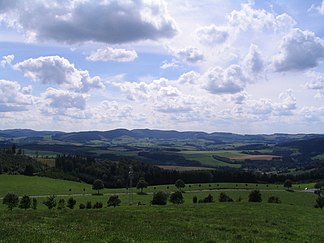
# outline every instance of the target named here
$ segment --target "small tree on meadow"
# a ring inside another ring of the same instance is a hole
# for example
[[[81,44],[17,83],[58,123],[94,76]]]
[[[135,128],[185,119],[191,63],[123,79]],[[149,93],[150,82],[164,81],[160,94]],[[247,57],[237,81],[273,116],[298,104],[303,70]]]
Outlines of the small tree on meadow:
[[[193,203],[196,204],[198,200],[197,196],[194,196],[193,199]]]
[[[74,208],[76,204],[76,200],[72,197],[70,197],[67,202],[67,207],[71,209],[73,209]]]
[[[96,180],[95,180],[92,186],[92,187],[93,190],[97,190],[97,194],[99,195],[99,190],[103,189],[104,187],[103,181],[99,179],[98,179]]]
[[[162,191],[159,191],[153,194],[153,198],[151,202],[153,206],[154,205],[165,205],[167,204],[168,194]]]
[[[34,198],[32,200],[32,206],[31,204],[32,209],[36,210],[37,208],[37,200],[38,199]]]
[[[8,209],[12,210],[14,208],[18,206],[19,201],[19,197],[14,193],[7,193],[5,197],[3,199],[3,204],[7,205]]]
[[[48,207],[49,211],[50,210],[55,207],[56,207],[56,199],[54,195],[48,197],[47,198],[43,203],[44,205]]]
[[[181,191],[178,191],[171,193],[169,200],[171,202],[174,204],[182,204],[184,203],[184,199],[182,194]]]
[[[289,190],[292,186],[293,183],[292,182],[290,179],[287,179],[284,183],[284,185],[283,186]]]
[[[279,197],[274,196],[270,196],[268,199],[268,203],[281,203],[281,199],[280,201]]]
[[[107,202],[107,206],[109,207],[111,206],[115,207],[120,205],[121,201],[122,200],[120,200],[118,195],[114,195],[110,196]]]
[[[59,209],[60,210],[65,208],[65,201],[62,197],[60,200],[59,198],[57,209]]]
[[[183,190],[181,189],[185,187],[185,184],[183,180],[179,179],[175,182],[175,186],[180,190]]]
[[[139,183],[138,181],[136,188],[141,190],[141,194],[143,194],[143,189],[146,188],[147,188],[148,184],[143,178],[139,180]]]
[[[25,210],[31,207],[31,201],[30,197],[25,195],[25,196],[22,197],[19,204],[19,208],[25,209]]]
[[[233,199],[229,197],[226,193],[222,192],[221,192],[219,196],[219,202],[233,202]]]
[[[247,201],[252,202],[260,202],[262,201],[262,197],[260,191],[258,190],[254,190],[252,191],[251,191],[249,195],[249,200]]]

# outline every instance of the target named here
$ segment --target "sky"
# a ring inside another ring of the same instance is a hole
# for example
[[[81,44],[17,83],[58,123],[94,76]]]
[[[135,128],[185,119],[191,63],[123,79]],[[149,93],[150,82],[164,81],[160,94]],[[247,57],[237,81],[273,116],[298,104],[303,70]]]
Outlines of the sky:
[[[230,132],[243,134],[298,133],[324,133],[324,0],[295,1],[265,0],[246,1],[232,0],[223,1],[217,0],[69,0],[0,0],[0,129],[26,128],[38,130],[80,131],[142,128],[185,131]]]

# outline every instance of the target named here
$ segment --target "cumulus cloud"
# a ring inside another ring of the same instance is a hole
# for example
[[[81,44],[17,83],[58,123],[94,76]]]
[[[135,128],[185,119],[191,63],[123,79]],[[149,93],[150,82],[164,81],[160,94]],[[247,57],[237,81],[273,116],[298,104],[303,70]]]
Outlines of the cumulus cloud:
[[[196,34],[200,42],[209,45],[215,45],[223,43],[226,41],[229,35],[229,33],[226,27],[219,26],[213,25],[208,25],[210,26],[205,26],[201,27],[196,30]]]
[[[0,64],[3,68],[4,67],[7,65],[11,65],[11,64],[15,57],[14,55],[6,55],[8,56],[3,56],[1,61]]]
[[[293,70],[304,70],[310,68],[316,67],[319,63],[324,57],[324,44],[323,40],[318,37],[316,37],[314,33],[309,31],[303,31],[297,28],[291,30],[283,39],[279,49],[280,53],[274,57],[273,63],[275,70],[279,72]]]
[[[249,4],[243,4],[241,10],[233,10],[227,17],[229,25],[242,31],[245,31],[249,29],[259,30],[284,31],[293,27],[297,23],[292,17],[285,13],[280,15],[276,15],[267,11],[263,9],[255,9]]]
[[[14,65],[14,69],[18,70],[24,73],[24,76],[34,81],[40,82],[44,84],[56,84],[63,87],[73,90],[81,92],[86,92],[93,88],[103,88],[104,86],[101,80],[98,76],[91,77],[88,71],[84,70],[79,70],[65,58],[57,56],[44,56],[46,57],[31,58],[21,62]]]
[[[52,114],[65,114],[68,109],[84,110],[86,107],[86,101],[87,95],[64,90],[59,90],[52,88],[48,88],[45,92],[41,94],[41,98],[43,103],[43,105],[42,109],[43,113]]]
[[[244,66],[246,71],[249,73],[255,74],[260,72],[263,70],[264,66],[263,59],[259,50],[257,46],[253,44],[250,45],[249,51],[244,60],[243,63]]]
[[[306,88],[314,90],[318,91],[315,97],[319,98],[323,98],[324,96],[324,75],[321,73],[316,72],[312,71],[308,72],[307,71],[306,76],[312,79],[310,81],[306,83]]]
[[[15,28],[26,34],[27,38],[39,40],[52,40],[70,43],[78,43],[87,41],[91,41],[109,43],[122,43],[149,39],[154,40],[173,37],[177,32],[176,24],[172,17],[168,13],[164,0],[150,1],[143,0],[129,1],[121,1],[115,0],[103,1],[95,1],[87,0],[62,2],[58,0],[49,1],[41,0],[31,3],[26,0],[21,0],[14,3],[16,1],[1,1],[2,11],[1,11],[0,20],[8,26]]]
[[[162,69],[177,68],[179,66],[178,61],[174,60],[173,60],[170,62],[164,61],[160,67]]]
[[[187,48],[181,49],[176,51],[175,53],[180,59],[190,63],[196,63],[203,60],[204,58],[204,56],[201,51],[200,52],[197,48],[189,47]]]
[[[129,62],[133,61],[138,57],[136,51],[132,50],[128,50],[115,48],[107,47],[108,48],[99,49],[92,53],[87,58],[88,60],[93,61],[110,61],[125,62]]]
[[[188,72],[183,74],[179,77],[178,82],[181,84],[187,84],[191,85],[193,84],[197,84],[200,76],[200,74],[194,71],[190,71]]]
[[[237,93],[242,91],[245,86],[247,81],[248,81],[244,74],[240,66],[236,65],[232,65],[225,69],[219,67],[215,67],[210,69],[205,73],[201,76],[200,80],[203,85],[204,89],[213,94],[232,94]]]
[[[31,91],[31,87],[29,86],[25,87],[21,87],[21,86],[18,82],[6,80],[0,80],[0,112],[19,111],[23,111],[27,110],[28,106],[33,104],[34,102],[34,97],[30,95]]]

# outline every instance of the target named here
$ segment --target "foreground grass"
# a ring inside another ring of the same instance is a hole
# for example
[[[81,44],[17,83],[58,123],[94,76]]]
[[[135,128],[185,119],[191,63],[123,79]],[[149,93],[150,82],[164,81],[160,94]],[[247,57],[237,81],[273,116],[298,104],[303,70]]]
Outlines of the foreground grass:
[[[44,210],[38,211],[26,210],[3,211],[0,215],[1,224],[0,229],[0,242],[7,242],[324,242],[324,212],[317,209],[296,206],[250,203],[213,203],[211,204],[152,206],[124,206],[113,208],[82,210],[77,209],[60,211],[56,210],[49,211]]]

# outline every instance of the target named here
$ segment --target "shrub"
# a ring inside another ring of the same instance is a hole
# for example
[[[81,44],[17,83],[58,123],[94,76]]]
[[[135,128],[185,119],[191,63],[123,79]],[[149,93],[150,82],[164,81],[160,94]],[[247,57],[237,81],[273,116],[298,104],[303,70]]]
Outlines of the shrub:
[[[118,196],[119,195],[114,195],[110,196],[107,202],[108,207],[113,206],[113,207],[120,206],[118,205],[122,202],[121,201]]]
[[[194,195],[193,199],[193,203],[196,204],[198,200],[196,195],[195,197]]]
[[[94,209],[98,209],[103,207],[103,204],[100,202],[96,202],[93,206]]]
[[[92,204],[91,201],[87,201],[85,207],[86,205],[86,209],[91,209],[92,208]]]
[[[281,203],[281,199],[280,201],[279,197],[274,196],[270,196],[268,199],[268,203]]]
[[[252,202],[260,202],[262,201],[262,197],[260,191],[258,190],[254,190],[252,191],[251,191],[249,195],[249,200],[247,201]]]
[[[32,209],[36,210],[37,208],[37,200],[38,199],[34,198],[32,200],[32,207],[31,205]]]
[[[320,181],[320,182],[315,183],[314,188],[318,189],[322,189],[320,188],[324,187],[324,181]]]
[[[48,207],[49,211],[50,210],[55,207],[56,207],[56,199],[54,195],[47,197],[47,200],[43,202],[44,205]]]
[[[233,199],[229,197],[226,193],[222,192],[221,192],[219,196],[219,202],[233,202]]]
[[[3,204],[6,204],[8,208],[8,209],[12,210],[14,208],[18,206],[19,200],[18,196],[14,193],[7,193],[5,197],[3,199]]]
[[[72,197],[70,197],[67,202],[67,206],[68,208],[73,209],[76,203],[76,200]]]
[[[86,208],[85,204],[81,203],[79,206],[80,209],[85,209]]]
[[[57,210],[58,208],[60,210],[65,208],[65,201],[62,197],[58,202]]]
[[[184,203],[184,199],[182,194],[181,191],[178,191],[171,193],[170,198],[169,200],[174,204],[180,204]]]
[[[25,196],[22,197],[20,201],[19,208],[25,209],[25,210],[29,208],[30,208],[31,204],[31,200],[30,197],[25,195]]]
[[[165,205],[167,204],[168,194],[162,191],[160,191],[158,192],[153,194],[153,198],[151,202],[153,206],[154,205]]]
[[[319,196],[316,200],[316,204],[315,207],[318,208],[322,209],[324,206],[324,197]]]
[[[213,197],[210,193],[207,197],[198,201],[200,203],[209,203],[213,202]]]

